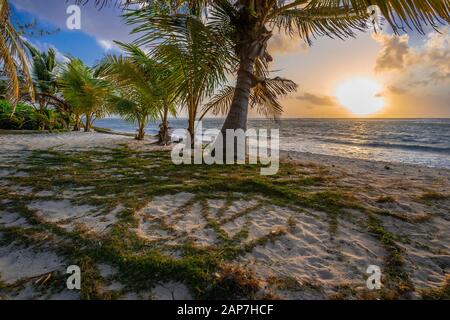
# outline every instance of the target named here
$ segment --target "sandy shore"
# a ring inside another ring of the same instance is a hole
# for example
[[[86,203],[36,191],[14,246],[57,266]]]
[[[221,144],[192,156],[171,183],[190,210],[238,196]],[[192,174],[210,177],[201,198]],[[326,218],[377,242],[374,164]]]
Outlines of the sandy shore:
[[[218,192],[209,198],[191,191],[172,192],[138,200],[143,203],[133,209],[134,225],[127,230],[149,245],[158,244],[175,248],[183,243],[194,243],[197,248],[216,248],[223,237],[237,240],[246,252],[229,260],[230,264],[245,268],[258,282],[258,294],[285,299],[344,299],[378,297],[366,288],[366,270],[369,265],[380,266],[386,286],[396,277],[402,278],[394,285],[408,287],[392,298],[424,298],[424,291],[442,287],[450,270],[450,170],[291,152],[281,154],[285,161],[297,169],[296,173],[320,182],[305,185],[305,191],[314,195],[342,191],[348,198],[346,211],[335,216],[319,206],[293,206],[275,202],[257,191],[250,196],[244,193],[228,194]],[[160,149],[149,141],[137,142],[129,137],[97,133],[66,133],[38,135],[0,135],[0,201],[0,297],[15,299],[79,299],[80,293],[64,290],[56,291],[36,289],[35,282],[53,272],[63,272],[70,262],[57,249],[67,241],[61,233],[46,234],[52,245],[37,241],[35,245],[11,239],[11,233],[20,230],[34,230],[36,221],[51,225],[69,234],[82,231],[89,238],[103,239],[120,223],[127,203],[116,203],[100,210],[93,201],[87,204],[79,200],[86,195],[99,201],[107,196],[91,185],[75,188],[69,184],[56,190],[49,185],[48,190],[31,185],[28,169],[37,163],[28,163],[32,151],[66,153],[106,150],[127,146],[132,150],[146,154]],[[109,263],[96,263],[96,269],[103,282],[103,292],[117,293],[119,298],[189,299],[197,296],[190,285],[179,279],[166,279],[152,285],[150,290],[127,289],[121,279],[119,267]],[[119,180],[130,173],[110,170],[101,174]],[[278,180],[288,186],[293,173],[285,173]],[[175,260],[183,255],[179,248],[166,253]],[[19,212],[13,200],[19,199],[25,211]],[[153,160],[144,169],[151,171],[159,162]],[[106,155],[90,161],[107,162],[110,156]],[[167,176],[160,176],[161,185],[171,179]],[[136,177],[142,174],[136,169]]]

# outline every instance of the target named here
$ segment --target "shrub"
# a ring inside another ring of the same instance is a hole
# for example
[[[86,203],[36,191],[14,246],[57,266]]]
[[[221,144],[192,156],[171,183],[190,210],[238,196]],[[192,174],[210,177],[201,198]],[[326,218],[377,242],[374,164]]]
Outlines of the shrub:
[[[10,102],[4,100],[0,100],[0,129],[11,130],[57,130],[64,129],[66,123],[62,116],[57,112],[51,109],[47,109],[40,111],[34,109],[31,105],[22,103],[17,103],[14,114],[12,113],[13,107]]]

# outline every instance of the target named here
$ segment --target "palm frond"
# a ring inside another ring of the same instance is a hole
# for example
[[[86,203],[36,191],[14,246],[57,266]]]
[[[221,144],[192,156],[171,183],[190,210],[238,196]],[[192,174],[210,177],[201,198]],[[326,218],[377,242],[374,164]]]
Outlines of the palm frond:
[[[250,97],[250,109],[256,109],[257,113],[263,115],[268,118],[278,118],[284,111],[279,99],[297,90],[297,85],[292,81],[278,77],[271,79],[266,79],[253,88]],[[228,114],[231,104],[232,104],[235,91],[235,88],[231,86],[226,86],[217,94],[203,107],[201,119],[205,117],[210,111],[214,116]]]
[[[119,114],[128,121],[137,122],[141,125],[152,119],[157,119],[165,108],[169,108],[173,111],[172,107],[173,103],[168,101],[171,95],[162,85],[167,69],[163,69],[160,63],[159,63],[134,44],[117,43],[127,55],[111,55],[106,56],[96,68],[96,73],[111,83],[116,88],[108,99],[112,112]]]
[[[210,111],[215,116],[219,115],[223,115],[227,114],[231,105],[235,92],[235,88],[231,86],[227,86],[218,93],[213,97],[211,99],[202,109],[202,116],[198,119],[202,120]]]
[[[7,85],[6,96],[9,101],[14,105],[16,104],[19,96],[19,79],[18,79],[16,66],[12,56],[11,56],[9,48],[3,37],[0,37],[0,56],[3,61],[4,66],[4,70],[7,76],[10,80]]]
[[[3,61],[5,71],[6,75],[10,80],[7,86],[7,98],[13,103],[14,107],[13,111],[15,111],[15,105],[19,99],[20,85],[18,74],[20,69],[24,79],[24,84],[32,100],[34,100],[34,92],[32,80],[30,75],[28,58],[24,49],[24,42],[9,21],[10,12],[8,2],[7,0],[0,0],[0,61]]]
[[[79,59],[71,58],[69,62],[59,67],[59,72],[58,83],[65,100],[69,102],[79,113],[92,113],[96,112],[104,114],[105,98],[111,90],[109,84],[105,81],[94,76],[93,70],[88,67]]]

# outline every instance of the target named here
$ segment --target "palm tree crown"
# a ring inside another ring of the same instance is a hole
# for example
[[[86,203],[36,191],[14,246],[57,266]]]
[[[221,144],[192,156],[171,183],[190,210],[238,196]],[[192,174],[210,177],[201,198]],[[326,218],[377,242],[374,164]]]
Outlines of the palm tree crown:
[[[356,32],[370,29],[368,6],[378,5],[386,20],[396,33],[410,29],[415,29],[424,34],[425,25],[430,25],[435,28],[441,23],[449,21],[450,13],[450,5],[449,1],[417,0],[287,0],[229,0],[161,1],[142,1],[149,5],[133,10],[126,15],[128,22],[137,25],[134,32],[139,35],[138,44],[153,44],[167,32],[176,40],[188,26],[184,21],[194,16],[201,21],[206,20],[210,29],[214,31],[209,33],[212,39],[220,39],[220,45],[235,52],[237,80],[227,118],[224,125],[224,130],[241,128],[246,129],[248,109],[253,103],[252,92],[261,90],[268,81],[267,65],[272,61],[267,44],[274,32],[284,32],[292,35],[296,34],[310,44],[315,37],[324,36],[341,39],[356,36]],[[137,1],[127,1],[128,5]],[[230,88],[226,95],[229,98]]]
[[[71,58],[69,62],[61,66],[59,71],[58,84],[65,99],[72,107],[77,115],[84,115],[86,119],[85,131],[90,131],[92,125],[92,121],[95,115],[102,116],[105,112],[105,99],[111,90],[107,82],[95,76],[93,69],[88,67],[79,59]]]
[[[138,122],[139,128],[137,139],[142,140],[145,134],[144,129],[148,121],[160,118],[164,124],[167,120],[168,113],[175,114],[175,104],[168,100],[169,94],[162,84],[166,69],[154,59],[148,55],[135,45],[129,44],[118,43],[128,56],[109,55],[105,58],[98,67],[97,74],[110,82],[115,89],[112,95],[108,98],[108,102],[112,105],[111,111],[124,117],[127,121]]]

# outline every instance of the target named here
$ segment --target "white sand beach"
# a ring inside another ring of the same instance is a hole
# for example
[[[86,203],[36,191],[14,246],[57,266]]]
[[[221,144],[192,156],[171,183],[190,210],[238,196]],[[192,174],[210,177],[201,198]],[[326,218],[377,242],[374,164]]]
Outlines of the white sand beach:
[[[393,298],[422,299],[424,290],[436,290],[444,285],[450,271],[450,170],[292,152],[282,154],[283,160],[298,169],[297,173],[285,174],[279,180],[287,184],[296,174],[315,179],[322,179],[320,183],[304,186],[308,193],[317,194],[339,191],[345,194],[358,205],[337,215],[307,206],[297,207],[277,203],[256,190],[251,195],[240,192],[233,194],[211,191],[211,197],[200,197],[193,191],[170,192],[145,199],[141,197],[132,215],[135,222],[128,230],[150,246],[161,246],[161,252],[175,261],[185,254],[179,246],[190,242],[197,248],[216,248],[224,236],[239,242],[246,252],[226,261],[224,269],[237,266],[249,272],[258,284],[257,297],[267,296],[285,299],[377,298],[377,293],[366,288],[366,270],[369,265],[381,266],[383,285],[396,287],[400,292]],[[30,178],[28,158],[34,152],[60,152],[103,151],[126,146],[141,153],[150,153],[161,148],[151,144],[151,140],[136,142],[131,137],[97,133],[63,133],[65,134],[0,135],[0,204],[0,297],[16,299],[78,299],[82,293],[65,290],[45,290],[46,277],[53,273],[64,273],[66,266],[72,264],[60,252],[60,246],[65,246],[69,234],[81,232],[81,237],[102,242],[122,220],[129,203],[120,203],[100,208],[93,202],[83,203],[84,196],[101,201],[111,195],[101,193],[95,186],[73,187],[70,183],[65,187],[42,189],[27,184]],[[191,299],[197,297],[189,283],[177,278],[158,281],[148,289],[130,289],[120,280],[125,266],[95,262],[101,279],[99,291],[121,299]],[[124,183],[120,178],[129,173],[106,171],[101,175],[117,180],[117,184]],[[34,243],[10,239],[14,231],[36,239]],[[15,212],[14,199],[20,199],[23,211]],[[157,162],[150,162],[143,170],[150,172]],[[393,272],[399,272],[400,280],[394,284],[388,283],[398,276]],[[159,176],[162,186],[171,177]],[[94,161],[109,161],[107,155]],[[376,220],[368,219],[368,214],[376,214]],[[397,264],[395,255],[401,255],[401,263]],[[49,225],[62,232],[50,232]],[[45,229],[36,228],[41,222],[45,224]],[[407,290],[402,291],[400,286],[408,286]],[[140,176],[139,170],[133,174]]]

